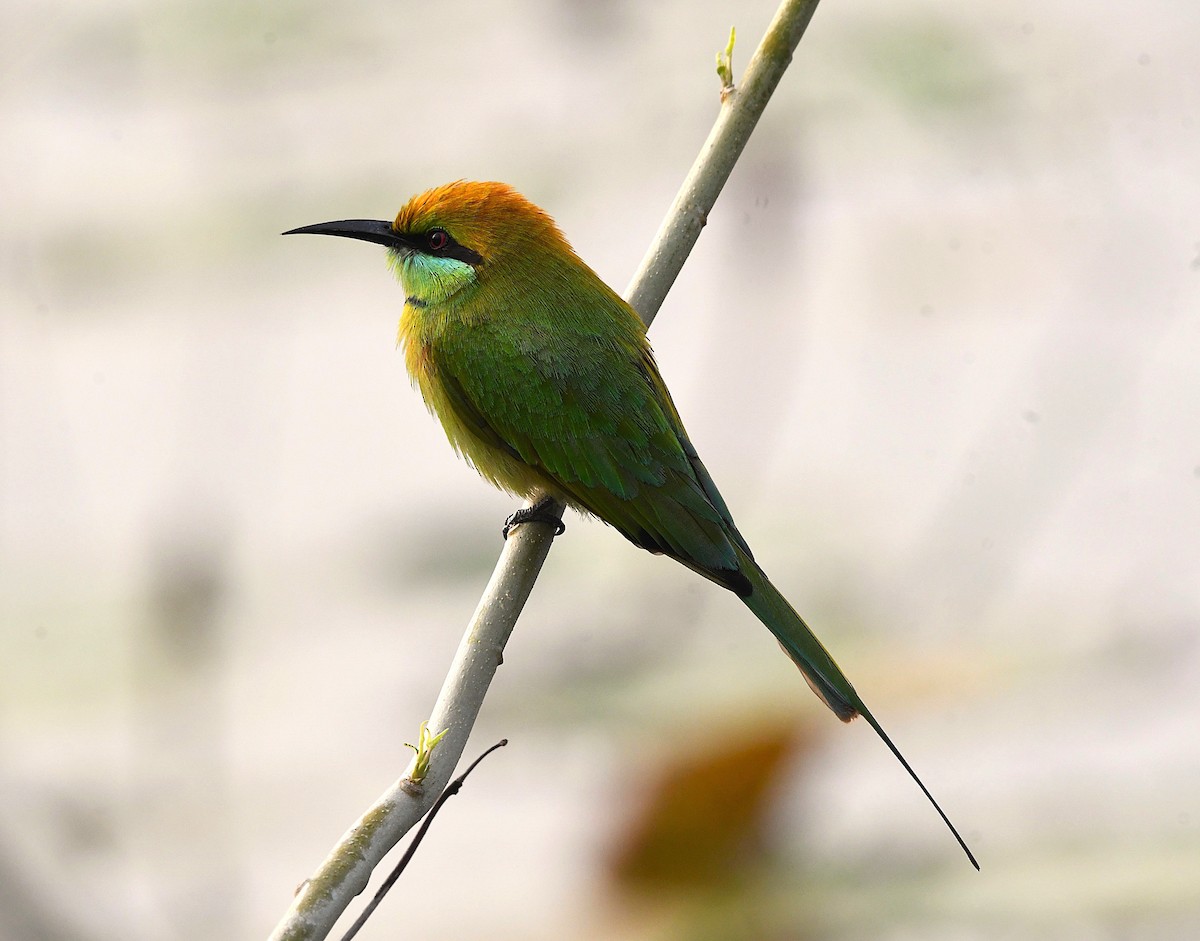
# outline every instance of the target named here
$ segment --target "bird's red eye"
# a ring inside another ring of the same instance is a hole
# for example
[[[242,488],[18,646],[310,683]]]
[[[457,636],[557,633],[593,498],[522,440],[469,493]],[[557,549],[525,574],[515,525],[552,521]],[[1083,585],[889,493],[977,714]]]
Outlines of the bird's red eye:
[[[440,251],[446,248],[451,240],[448,235],[443,229],[434,229],[427,235],[427,243],[430,249],[434,251]]]

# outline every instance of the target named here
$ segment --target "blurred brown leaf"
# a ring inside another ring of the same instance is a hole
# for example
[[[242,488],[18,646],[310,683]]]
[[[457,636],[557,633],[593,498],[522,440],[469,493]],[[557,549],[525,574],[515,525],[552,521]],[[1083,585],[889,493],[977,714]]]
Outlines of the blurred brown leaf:
[[[770,808],[781,772],[797,754],[809,747],[813,737],[805,725],[756,723],[705,738],[701,747],[680,748],[664,756],[658,769],[647,769],[643,775],[650,780],[645,805],[629,825],[611,864],[612,879],[622,888],[638,892],[659,891],[670,888],[698,890],[722,886],[763,857],[762,826]]]

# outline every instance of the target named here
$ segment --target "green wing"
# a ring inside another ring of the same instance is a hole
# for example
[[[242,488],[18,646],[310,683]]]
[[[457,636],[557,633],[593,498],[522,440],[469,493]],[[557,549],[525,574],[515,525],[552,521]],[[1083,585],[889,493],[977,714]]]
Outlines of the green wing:
[[[740,594],[749,591],[733,544],[749,552],[734,526],[724,502],[692,446],[660,376],[636,316],[626,308],[606,312],[607,321],[567,320],[541,330],[527,319],[518,327],[500,316],[445,332],[430,352],[449,401],[462,423],[483,442],[536,469],[580,508],[600,517],[640,547],[669,555]]]

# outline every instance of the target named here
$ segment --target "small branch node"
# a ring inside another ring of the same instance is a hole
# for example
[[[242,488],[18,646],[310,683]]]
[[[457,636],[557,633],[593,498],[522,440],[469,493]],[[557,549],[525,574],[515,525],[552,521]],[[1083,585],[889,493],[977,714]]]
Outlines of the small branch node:
[[[720,91],[720,99],[723,104],[737,91],[733,80],[732,57],[736,36],[736,29],[732,26],[728,43],[724,51],[718,52],[716,57],[717,67],[717,73],[722,83]]]
[[[417,745],[404,743],[416,752],[416,760],[412,771],[407,777],[404,783],[405,790],[412,793],[409,785],[418,787],[418,793],[423,792],[421,785],[428,773],[433,750],[447,733],[449,729],[444,729],[436,734],[430,733],[426,722],[421,722]]]

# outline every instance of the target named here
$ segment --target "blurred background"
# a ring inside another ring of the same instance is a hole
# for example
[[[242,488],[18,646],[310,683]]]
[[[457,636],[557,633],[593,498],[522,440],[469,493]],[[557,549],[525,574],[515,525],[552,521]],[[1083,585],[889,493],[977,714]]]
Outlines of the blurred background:
[[[981,858],[976,875],[911,782],[866,726],[837,724],[738,601],[675,564],[640,553],[601,524],[569,518],[508,650],[467,755],[509,737],[445,810],[421,853],[362,937],[536,938],[1195,938],[1200,932],[1200,75],[1198,8],[1162,0],[1112,14],[1080,0],[990,3],[824,2],[650,336],[697,446],[763,565],[824,639]],[[0,46],[0,939],[263,938],[338,837],[399,774],[501,547],[499,525],[514,505],[457,461],[409,384],[393,340],[402,299],[378,249],[346,241],[278,238],[285,228],[345,217],[390,218],[409,195],[454,178],[505,179],[550,211],[601,277],[623,290],[718,112],[714,56],[736,24],[738,75],[774,12],[774,3],[529,1],[498,4],[1,0]]]

